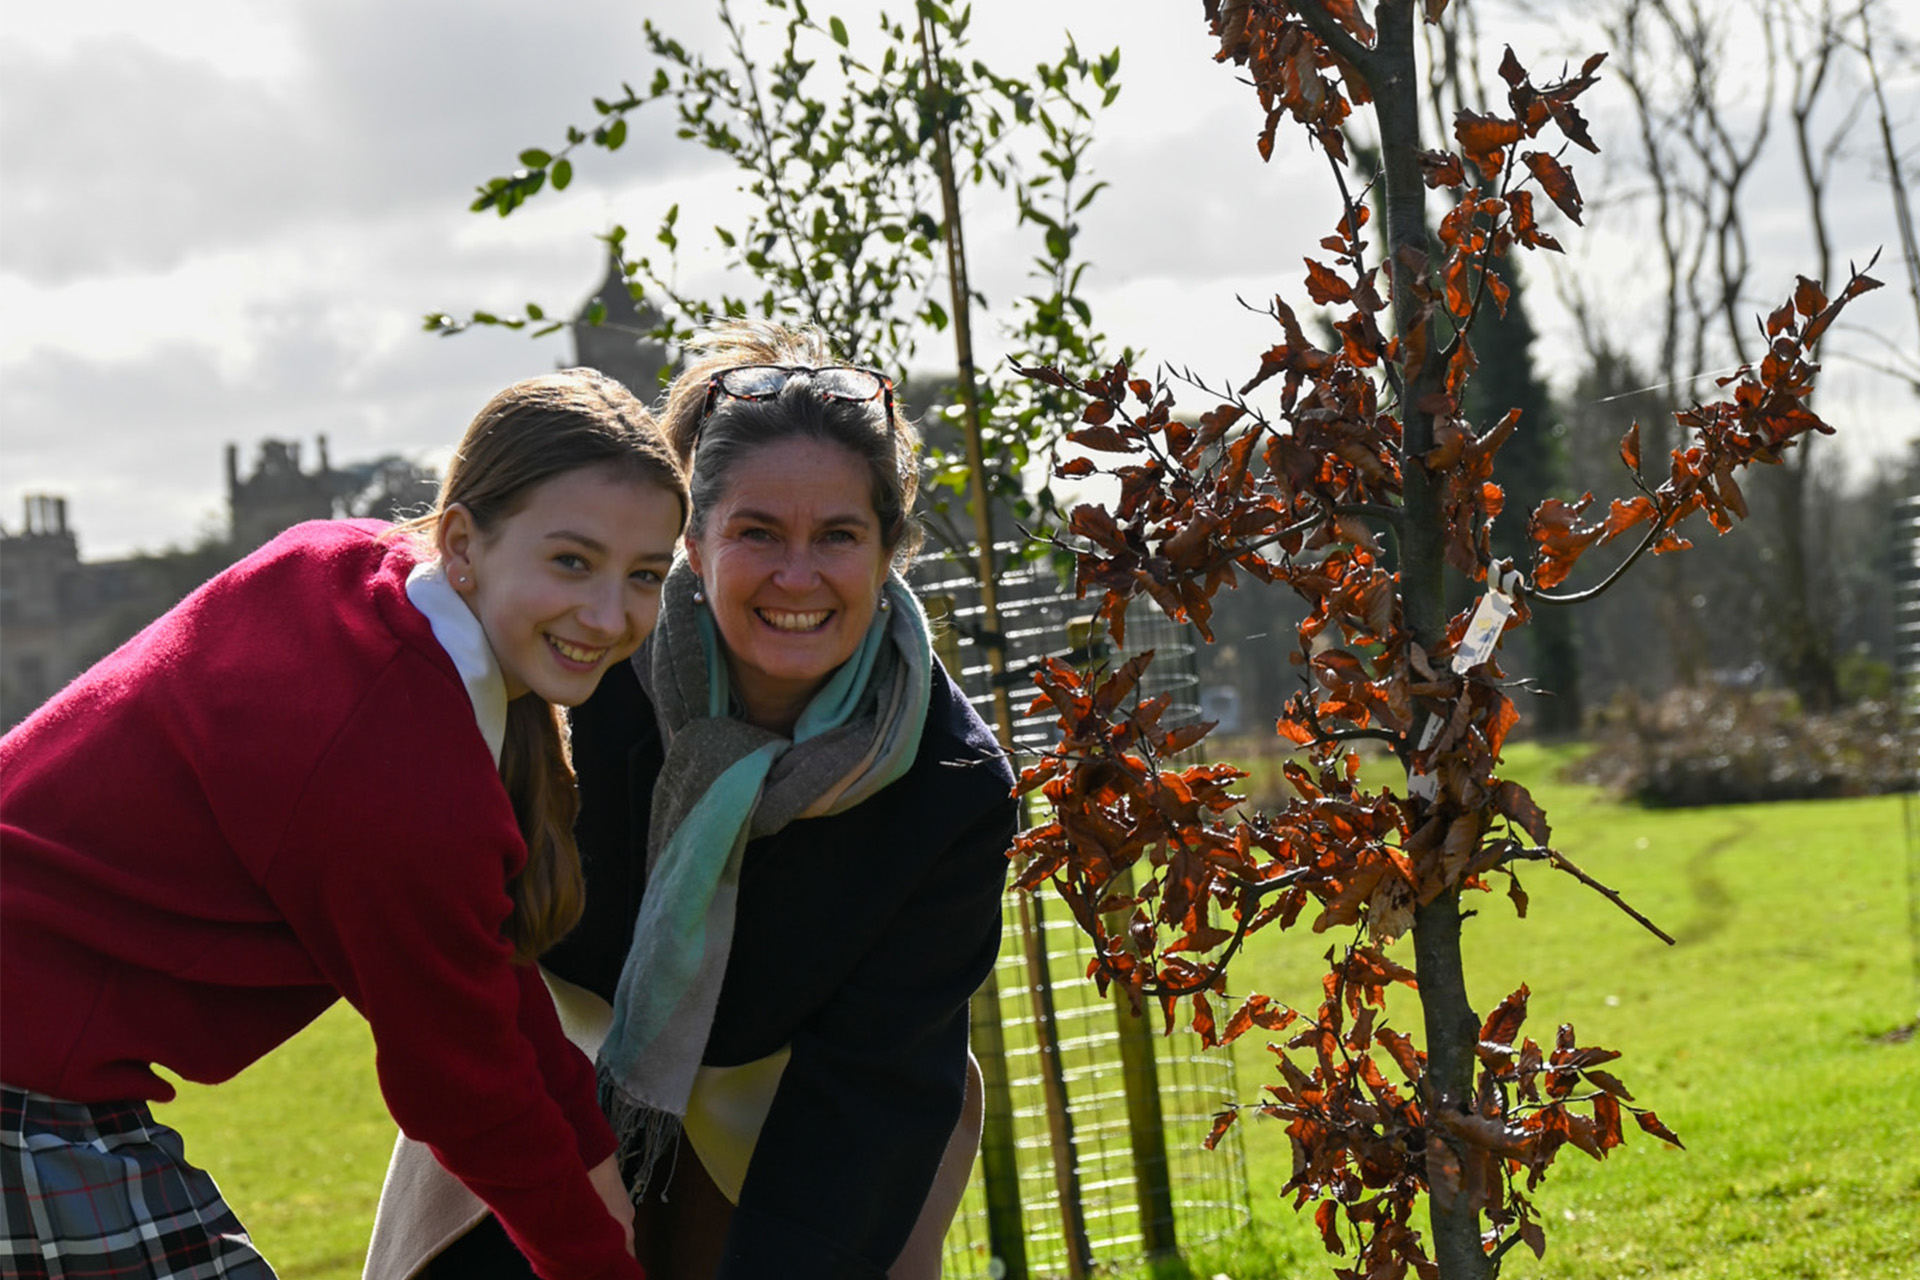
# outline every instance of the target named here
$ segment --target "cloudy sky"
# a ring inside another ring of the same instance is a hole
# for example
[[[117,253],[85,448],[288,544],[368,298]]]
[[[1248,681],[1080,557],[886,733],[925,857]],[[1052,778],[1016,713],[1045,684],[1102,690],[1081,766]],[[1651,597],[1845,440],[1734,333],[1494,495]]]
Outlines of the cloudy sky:
[[[623,152],[587,156],[572,187],[504,220],[465,212],[474,185],[591,117],[590,97],[651,74],[639,23],[648,15],[695,44],[711,41],[704,6],[649,0],[177,0],[52,6],[41,0],[0,0],[0,526],[17,531],[22,493],[62,493],[89,559],[189,541],[224,521],[223,446],[235,441],[249,458],[259,438],[328,439],[336,463],[396,452],[433,462],[495,388],[566,359],[565,341],[488,330],[443,340],[420,332],[425,311],[514,310],[530,298],[569,312],[597,286],[604,260],[593,236],[617,221],[644,232],[676,201],[688,229],[719,221],[736,196],[732,176],[642,113]],[[1087,218],[1088,291],[1105,332],[1158,358],[1222,378],[1246,372],[1270,330],[1233,300],[1299,293],[1300,260],[1335,217],[1322,165],[1287,136],[1270,166],[1252,152],[1258,107],[1228,69],[1215,66],[1195,0],[986,0],[977,6],[976,51],[996,66],[1021,68],[1057,51],[1069,27],[1086,50],[1122,46],[1124,92],[1103,122],[1093,167],[1113,184]],[[1826,414],[1843,423],[1856,466],[1890,454],[1920,431],[1914,398],[1863,368],[1834,363]],[[1587,233],[1560,227],[1629,342],[1647,324],[1631,269],[1644,251],[1624,213]],[[1898,248],[1886,189],[1865,151],[1851,164],[1841,254]],[[1781,184],[1780,211],[1756,219],[1765,295],[1780,298],[1807,261],[1794,190]],[[1030,248],[1015,236],[981,232],[972,249],[979,284],[995,303],[1018,294]],[[1897,261],[1880,271],[1891,287],[1864,301],[1854,319],[1910,352],[1920,348]],[[1627,149],[1629,122],[1610,83],[1586,99],[1604,147]],[[1542,70],[1588,47],[1541,28],[1515,34],[1521,59]],[[1920,131],[1920,88],[1910,68],[1891,83],[1912,177]],[[1552,352],[1573,349],[1544,277],[1534,295]],[[858,32],[873,0],[840,4]]]

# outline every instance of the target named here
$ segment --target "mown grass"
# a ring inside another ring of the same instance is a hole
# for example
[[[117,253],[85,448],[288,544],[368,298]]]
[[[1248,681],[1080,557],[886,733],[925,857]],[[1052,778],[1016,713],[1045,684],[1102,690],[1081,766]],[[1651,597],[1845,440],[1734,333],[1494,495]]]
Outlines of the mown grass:
[[[1617,1074],[1684,1137],[1688,1150],[1673,1150],[1630,1127],[1627,1145],[1599,1164],[1569,1148],[1536,1197],[1549,1229],[1543,1262],[1522,1250],[1509,1257],[1506,1276],[1602,1280],[1635,1275],[1697,1280],[1920,1277],[1920,1040],[1889,1044],[1878,1036],[1915,1018],[1902,797],[1650,813],[1552,779],[1566,752],[1522,745],[1508,762],[1550,812],[1558,847],[1673,933],[1680,945],[1669,949],[1583,885],[1544,870],[1529,875],[1530,919],[1517,921],[1504,895],[1486,897],[1467,931],[1469,991],[1483,1009],[1525,980],[1533,991],[1527,1032],[1547,1042],[1559,1022],[1573,1021],[1582,1041],[1624,1050]],[[186,1133],[190,1155],[212,1171],[286,1280],[339,1280],[356,1275],[393,1130],[379,1101],[365,1026],[339,1007],[278,1052],[218,1090],[187,1087],[162,1115]],[[1330,1263],[1309,1223],[1278,1198],[1292,1161],[1280,1124],[1248,1120],[1245,1136],[1256,1217],[1251,1231],[1195,1252],[1198,1276],[1325,1276]],[[1257,935],[1235,967],[1235,984],[1313,1008],[1328,935]],[[1258,1032],[1235,1045],[1242,1093],[1251,1099],[1273,1070]],[[1418,1026],[1410,998],[1391,1010],[1400,1026]]]
[[[1532,991],[1527,1033],[1548,1044],[1558,1023],[1572,1021],[1581,1041],[1624,1050],[1617,1074],[1687,1142],[1676,1151],[1629,1127],[1627,1145],[1599,1163],[1568,1147],[1536,1196],[1549,1233],[1543,1261],[1517,1250],[1503,1274],[1584,1280],[1632,1276],[1743,1280],[1777,1277],[1920,1277],[1920,1042],[1886,1043],[1879,1036],[1914,1019],[1919,1000],[1908,928],[1903,797],[1657,812],[1621,805],[1592,790],[1553,781],[1567,751],[1524,746],[1511,751],[1510,772],[1528,783],[1553,820],[1556,846],[1679,938],[1671,949],[1570,877],[1539,870],[1525,877],[1530,917],[1517,921],[1504,894],[1486,896],[1465,934],[1470,994],[1483,1010],[1524,981]],[[1308,1221],[1283,1206],[1275,1193],[1291,1173],[1291,1152],[1278,1122],[1253,1121],[1245,1133],[1257,1224],[1249,1238],[1197,1260],[1199,1273],[1248,1277],[1326,1274],[1329,1261]],[[1237,968],[1238,984],[1314,1008],[1328,935],[1256,936]],[[1243,1094],[1273,1077],[1273,1059],[1256,1032],[1235,1045]],[[1401,1027],[1418,1030],[1418,1009],[1406,998],[1391,1006]]]

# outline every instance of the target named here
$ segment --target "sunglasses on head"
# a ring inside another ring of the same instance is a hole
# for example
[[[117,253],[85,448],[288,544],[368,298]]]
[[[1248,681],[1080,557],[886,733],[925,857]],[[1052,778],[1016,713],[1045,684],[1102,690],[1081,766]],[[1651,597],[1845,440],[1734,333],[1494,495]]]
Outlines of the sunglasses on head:
[[[881,398],[889,422],[893,415],[893,382],[887,375],[871,368],[847,365],[818,367],[782,364],[749,364],[722,370],[710,377],[700,419],[704,423],[722,399],[764,401],[777,398],[794,378],[805,377],[813,394],[823,400],[862,404]]]

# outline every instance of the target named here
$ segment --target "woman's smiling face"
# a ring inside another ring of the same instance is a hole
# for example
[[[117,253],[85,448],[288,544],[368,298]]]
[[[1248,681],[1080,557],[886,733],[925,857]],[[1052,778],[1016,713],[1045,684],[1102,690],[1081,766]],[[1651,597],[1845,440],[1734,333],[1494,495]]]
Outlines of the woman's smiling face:
[[[702,531],[686,544],[690,566],[699,576],[727,658],[733,689],[750,723],[788,732],[812,695],[859,646],[871,622],[890,567],[890,557],[871,498],[869,471],[858,456],[834,443],[794,437],[769,443],[736,460],[725,475],[723,496],[705,514]]]

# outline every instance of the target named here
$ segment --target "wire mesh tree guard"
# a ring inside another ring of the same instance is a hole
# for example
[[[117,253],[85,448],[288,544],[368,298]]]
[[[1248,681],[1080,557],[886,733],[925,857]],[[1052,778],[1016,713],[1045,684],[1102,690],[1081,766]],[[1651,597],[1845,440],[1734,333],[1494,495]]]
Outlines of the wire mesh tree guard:
[[[1908,493],[1896,508],[1895,664],[1907,774],[1903,797],[1907,856],[1908,923],[1916,1009],[1920,1011],[1920,801],[1915,796],[1920,787],[1920,491]],[[1920,485],[1920,461],[1911,470],[1914,485]]]
[[[1252,1217],[1239,1127],[1211,1153],[1199,1146],[1218,1110],[1237,1097],[1231,1055],[1202,1049],[1188,1032],[1162,1038],[1155,1009],[1135,1018],[1118,991],[1103,996],[1088,976],[1092,946],[1070,917],[1049,919],[1042,897],[1008,894],[1000,961],[973,1003],[973,1047],[986,1079],[987,1112],[980,1159],[946,1244],[945,1275],[1010,1280],[1087,1276],[1091,1268],[1166,1257],[1244,1226]],[[1199,718],[1199,681],[1192,632],[1149,610],[1129,617],[1127,653],[1106,653],[1085,602],[1074,600],[1046,561],[1021,563],[1009,546],[1000,561],[1020,566],[997,577],[999,631],[987,631],[972,559],[965,553],[928,555],[914,569],[914,585],[927,604],[942,661],[984,715],[997,677],[1012,695],[1014,750],[1037,753],[1050,746],[1057,729],[1052,715],[1025,716],[1032,668],[1047,656],[1083,666],[1154,649],[1139,696],[1169,695],[1168,725]],[[995,675],[988,648],[998,646],[1004,674]]]

